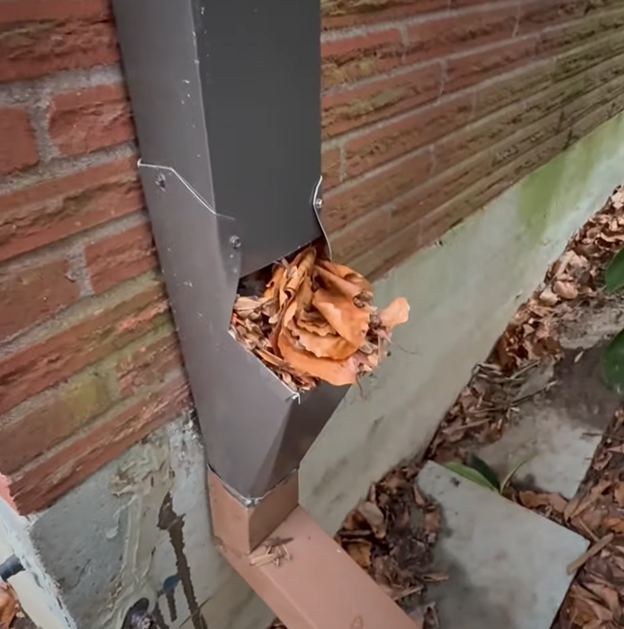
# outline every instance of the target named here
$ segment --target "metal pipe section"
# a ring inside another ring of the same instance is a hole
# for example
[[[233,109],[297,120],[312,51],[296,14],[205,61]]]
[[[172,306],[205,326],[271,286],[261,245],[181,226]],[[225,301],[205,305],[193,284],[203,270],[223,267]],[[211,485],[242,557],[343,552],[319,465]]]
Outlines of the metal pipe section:
[[[320,9],[318,0],[227,0],[115,0],[114,8],[141,151],[140,170],[158,252],[173,310],[210,465],[240,497],[254,501],[267,493],[297,467],[347,390],[326,385],[302,396],[291,390],[229,334],[229,325],[239,279],[325,236],[313,206],[320,206]]]

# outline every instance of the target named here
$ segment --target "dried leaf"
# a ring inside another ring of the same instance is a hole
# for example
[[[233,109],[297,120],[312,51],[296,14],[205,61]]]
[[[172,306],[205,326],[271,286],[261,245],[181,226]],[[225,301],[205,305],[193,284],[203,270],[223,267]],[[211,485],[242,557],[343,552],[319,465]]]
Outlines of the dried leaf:
[[[365,569],[368,569],[371,563],[372,544],[370,542],[361,540],[363,541],[349,542],[344,545],[346,551],[355,562],[361,567]]]
[[[319,336],[306,330],[291,326],[290,330],[304,349],[321,358],[330,358],[334,360],[344,360],[355,354],[356,348],[343,338],[336,335]]]
[[[387,530],[384,515],[377,505],[371,502],[364,502],[358,507],[358,511],[366,520],[371,527],[375,535],[379,539],[383,539],[386,535]]]
[[[559,301],[559,297],[555,294],[550,286],[542,291],[539,296],[539,300],[546,305],[551,306],[555,306]]]
[[[391,330],[398,325],[406,323],[409,318],[410,307],[406,299],[402,297],[396,299],[386,308],[378,314],[381,323],[386,329]]]
[[[19,610],[19,605],[13,588],[8,583],[0,583],[0,629],[9,629]]]
[[[296,347],[294,340],[288,331],[283,330],[278,339],[279,349],[285,361],[296,370],[305,374],[318,378],[336,386],[355,384],[357,380],[357,372],[352,359],[337,361],[326,358],[319,358],[302,349]]]
[[[323,288],[314,293],[313,304],[335,330],[341,336],[357,348],[361,347],[365,340],[370,320],[370,313],[363,308],[359,308],[349,299],[342,295],[331,293]]]
[[[619,601],[619,597],[616,591],[606,583],[586,583],[585,587],[603,601],[613,616],[613,617],[618,618],[621,614],[621,610]]]

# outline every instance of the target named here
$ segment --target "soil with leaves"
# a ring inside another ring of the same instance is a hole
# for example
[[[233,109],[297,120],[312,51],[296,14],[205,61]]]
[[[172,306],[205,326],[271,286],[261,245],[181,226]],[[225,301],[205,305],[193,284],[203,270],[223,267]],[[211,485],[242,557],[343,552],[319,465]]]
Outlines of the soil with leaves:
[[[624,300],[605,291],[605,283],[624,286],[624,254],[619,255],[622,267],[612,266],[607,278],[606,268],[624,247],[624,188],[615,192],[605,207],[587,222],[548,272],[542,287],[518,310],[487,361],[475,367],[472,378],[445,417],[425,456],[451,467],[464,464],[478,471],[478,482],[586,537],[592,543],[587,553],[565,569],[577,575],[552,629],[624,629],[624,512],[624,408],[617,411],[596,452],[588,474],[575,497],[568,501],[560,495],[514,486],[512,469],[501,480],[475,462],[473,451],[500,438],[516,416],[519,405],[549,389],[554,367],[565,355],[559,340],[561,334],[595,335],[596,346],[606,340],[587,323],[600,313],[613,312],[621,328],[624,323]],[[448,578],[434,569],[433,552],[442,522],[438,508],[414,490],[414,480],[420,468],[418,461],[400,466],[372,486],[366,500],[349,514],[336,538],[358,564],[370,573],[380,586],[412,615],[417,627],[429,629],[439,626],[434,605],[427,596],[427,584]],[[620,366],[624,366],[624,332],[610,343],[604,363],[607,380],[615,388],[624,383]],[[277,620],[273,627],[284,627]]]
[[[428,456],[444,463],[463,461],[472,466],[469,454],[478,446],[496,441],[512,420],[522,402],[541,393],[552,384],[553,367],[564,355],[559,340],[561,335],[590,335],[599,346],[606,340],[593,322],[598,318],[614,320],[622,328],[624,312],[622,296],[612,295],[624,285],[624,201],[624,188],[615,192],[603,210],[590,219],[547,273],[544,284],[516,314],[487,362],[475,368],[472,379],[448,413],[431,445]],[[552,629],[624,629],[622,598],[624,594],[624,409],[616,412],[596,452],[587,476],[575,497],[568,502],[561,495],[512,487],[505,493],[508,497],[575,531],[590,541],[589,551],[566,569],[576,577]],[[603,370],[606,382],[620,392],[624,383],[624,333],[619,333],[609,343],[603,356]]]

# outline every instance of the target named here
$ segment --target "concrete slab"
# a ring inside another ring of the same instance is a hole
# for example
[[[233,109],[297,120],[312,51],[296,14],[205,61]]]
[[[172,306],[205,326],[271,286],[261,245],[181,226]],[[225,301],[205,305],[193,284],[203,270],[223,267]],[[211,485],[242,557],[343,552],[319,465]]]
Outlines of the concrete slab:
[[[587,549],[588,542],[578,535],[500,496],[454,474],[436,463],[428,462],[418,476],[417,483],[421,491],[435,500],[442,508],[443,530],[435,550],[436,570],[447,571],[450,580],[430,588],[431,599],[436,602],[442,629],[549,629],[573,579],[566,572],[566,567]]]
[[[570,350],[566,352],[564,358],[555,368],[553,386],[518,406],[519,411],[512,426],[507,429],[500,440],[481,449],[477,454],[502,475],[517,463],[531,457],[515,476],[514,482],[520,485],[560,494],[569,500],[575,495],[587,472],[596,449],[600,442],[604,431],[612,420],[621,400],[618,395],[606,388],[601,379],[601,365],[602,347],[595,347],[586,351]]]

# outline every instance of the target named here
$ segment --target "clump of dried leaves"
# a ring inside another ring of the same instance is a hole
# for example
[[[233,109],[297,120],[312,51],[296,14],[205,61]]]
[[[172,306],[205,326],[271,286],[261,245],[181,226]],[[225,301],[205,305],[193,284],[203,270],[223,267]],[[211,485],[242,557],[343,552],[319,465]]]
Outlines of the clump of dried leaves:
[[[297,253],[291,261],[283,260],[274,266],[271,278],[261,295],[239,296],[235,302],[231,328],[236,338],[258,357],[287,384],[296,391],[312,390],[321,380],[337,386],[356,383],[359,376],[376,368],[385,354],[394,327],[408,320],[409,306],[405,298],[398,298],[385,309],[380,311],[372,304],[373,296],[372,287],[364,277],[346,266],[333,263],[323,257],[313,245]]]

